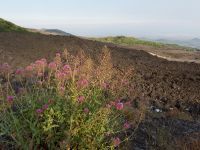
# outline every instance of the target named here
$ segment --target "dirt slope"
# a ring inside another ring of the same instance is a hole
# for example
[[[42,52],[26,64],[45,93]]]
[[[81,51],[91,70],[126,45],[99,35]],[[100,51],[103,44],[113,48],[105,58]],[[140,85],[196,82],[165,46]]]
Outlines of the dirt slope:
[[[170,100],[176,101],[180,100],[189,101],[196,99],[200,99],[200,64],[182,62],[168,61],[164,59],[153,56],[144,51],[135,50],[130,48],[124,48],[118,47],[114,45],[109,45],[112,53],[113,63],[117,66],[122,67],[127,66],[131,66],[135,68],[136,74],[136,94],[140,99],[161,100],[165,101]],[[102,48],[105,44],[101,43],[78,38],[79,37],[70,36],[66,37],[62,36],[44,35],[39,34],[21,33],[0,33],[0,63],[7,62],[15,66],[23,66],[28,64],[34,61],[39,58],[45,58],[52,59],[55,53],[67,48],[70,52],[75,53],[82,49],[88,54],[89,54],[95,59],[96,56],[98,56]]]
[[[111,51],[113,63],[115,67],[119,68],[128,67],[132,67],[135,69],[134,80],[134,95],[133,100],[144,101],[150,102],[150,104],[164,111],[169,111],[172,107],[193,115],[200,116],[200,103],[194,103],[200,101],[200,64],[194,63],[170,61],[151,55],[147,52],[137,49],[121,47],[110,44],[108,46]],[[66,37],[62,36],[45,35],[26,33],[0,33],[0,64],[4,62],[10,63],[13,67],[20,66],[24,66],[40,58],[45,58],[52,59],[57,51],[58,53],[66,47],[71,53],[75,54],[80,50],[84,50],[86,54],[89,54],[94,60],[99,55],[102,49],[105,44],[78,38],[79,37],[69,36]],[[148,141],[149,137],[146,129],[148,126],[153,133],[155,128],[159,126],[168,128],[164,123],[168,124],[168,118],[165,122],[162,118],[157,121],[153,118],[149,124],[148,120],[140,125],[138,132],[136,135],[136,139],[131,145],[130,149],[134,149],[133,147],[140,149],[149,149],[143,147],[144,143],[136,141],[142,137],[142,141],[148,142],[147,147],[151,145]],[[181,132],[186,133],[190,131],[195,132],[199,131],[200,126],[198,122],[193,122],[194,127],[187,122],[174,120],[170,124],[175,123],[169,127],[169,133],[171,132],[171,127],[176,126],[184,126],[185,131],[177,128],[176,133],[174,130],[172,135]],[[155,146],[159,149],[162,147]],[[195,120],[199,120],[197,116]],[[155,144],[155,139],[152,140]],[[148,133],[154,136],[154,134]]]

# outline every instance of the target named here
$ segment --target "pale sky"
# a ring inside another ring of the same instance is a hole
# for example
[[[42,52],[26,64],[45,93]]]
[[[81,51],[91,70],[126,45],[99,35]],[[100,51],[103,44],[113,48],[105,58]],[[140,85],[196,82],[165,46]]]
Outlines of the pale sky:
[[[92,36],[125,35],[141,37],[200,37],[200,0],[2,0],[0,6],[0,18],[3,18],[25,27],[34,28],[57,28],[76,35],[85,36]]]

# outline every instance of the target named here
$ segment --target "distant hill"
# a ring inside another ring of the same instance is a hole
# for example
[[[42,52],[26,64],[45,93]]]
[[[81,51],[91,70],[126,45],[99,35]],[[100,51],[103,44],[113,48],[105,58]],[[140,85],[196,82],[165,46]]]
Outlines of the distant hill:
[[[1,18],[0,19],[0,32],[28,32],[25,28],[15,25],[15,24],[5,20]]]
[[[0,32],[23,32],[38,33],[49,35],[57,35],[68,36],[72,35],[70,34],[58,29],[34,29],[24,28],[17,25],[13,23],[8,21],[1,18],[0,19]]]
[[[64,32],[64,31],[57,29],[28,29],[30,32],[39,33],[47,35],[53,35],[68,36],[72,36],[72,34]]]
[[[184,42],[178,42],[171,40],[173,41],[169,41],[164,39],[155,40],[143,39],[139,39],[134,37],[118,36],[108,36],[110,37],[93,38],[90,39],[102,42],[111,43],[120,45],[125,46],[131,46],[129,47],[138,46],[144,46],[158,48],[166,48],[166,47],[174,49],[180,49],[188,51],[194,51],[198,50],[197,47],[189,46],[189,44],[185,44]],[[193,43],[198,43],[200,39],[195,38],[194,40],[193,38]]]
[[[61,30],[57,29],[42,29],[41,31],[52,34],[57,35],[69,36],[72,34],[68,33],[67,33]]]
[[[126,46],[128,46],[143,45],[157,47],[161,47],[164,45],[158,42],[147,41],[138,39],[133,37],[119,36],[113,36],[115,37],[110,36],[108,37],[96,38],[92,38],[90,39],[102,42],[110,43]]]
[[[177,44],[183,46],[195,48],[200,49],[200,39],[198,38],[195,38],[186,40],[181,40],[167,39],[159,39],[153,41],[169,44]]]

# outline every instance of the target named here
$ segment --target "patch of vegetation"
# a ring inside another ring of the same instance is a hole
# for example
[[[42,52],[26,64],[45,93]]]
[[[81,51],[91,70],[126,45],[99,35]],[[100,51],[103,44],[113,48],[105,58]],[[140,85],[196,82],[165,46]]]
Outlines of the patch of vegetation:
[[[114,149],[126,143],[132,135],[127,134],[129,129],[137,125],[134,123],[139,123],[140,119],[136,117],[132,118],[137,110],[137,116],[140,116],[139,110],[131,107],[133,102],[130,99],[132,93],[130,80],[132,74],[132,70],[126,72],[119,76],[117,76],[112,64],[109,50],[105,47],[102,54],[99,57],[98,67],[94,66],[94,62],[83,54],[73,57],[66,50],[62,55],[58,53],[52,62],[47,63],[46,59],[38,60],[27,67],[18,69],[13,73],[10,66],[6,63],[0,66],[0,77],[4,79],[0,81],[0,131],[1,137],[9,137],[0,141],[0,147],[9,144],[15,149],[104,149]],[[115,78],[115,82],[110,81]]]
[[[144,45],[156,47],[162,47],[164,44],[158,42],[154,42],[142,40],[132,37],[118,36],[114,37],[110,36],[109,37],[97,38],[91,38],[92,40],[96,40],[102,42],[111,43],[118,44],[124,46],[129,46],[140,45]]]
[[[1,18],[0,19],[0,32],[29,32],[24,28],[23,28],[12,23]]]

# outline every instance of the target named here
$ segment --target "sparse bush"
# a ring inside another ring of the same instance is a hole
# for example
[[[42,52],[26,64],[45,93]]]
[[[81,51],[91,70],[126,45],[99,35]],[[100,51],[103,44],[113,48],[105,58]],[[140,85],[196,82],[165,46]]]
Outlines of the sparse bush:
[[[58,52],[53,62],[47,63],[46,59],[39,60],[23,69],[17,69],[13,74],[9,65],[5,64],[1,66],[0,97],[1,106],[0,121],[0,129],[1,137],[10,137],[6,140],[0,142],[4,144],[9,144],[18,149],[105,149],[113,149],[121,145],[128,137],[122,136],[127,130],[135,125],[136,119],[131,117],[130,113],[135,111],[131,107],[131,100],[129,100],[130,94],[128,78],[130,74],[117,75],[112,65],[109,51],[105,46],[99,62],[99,67],[94,67],[93,61],[82,53],[76,57],[72,56],[65,50],[63,57]],[[115,79],[114,84],[111,82]]]

